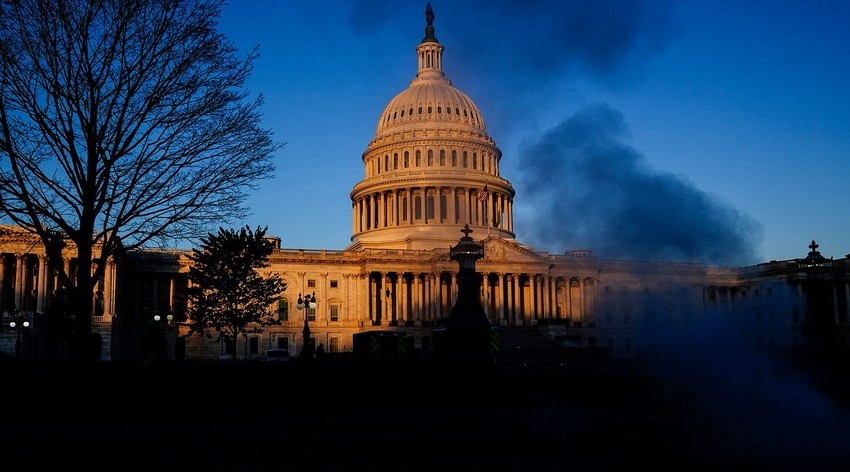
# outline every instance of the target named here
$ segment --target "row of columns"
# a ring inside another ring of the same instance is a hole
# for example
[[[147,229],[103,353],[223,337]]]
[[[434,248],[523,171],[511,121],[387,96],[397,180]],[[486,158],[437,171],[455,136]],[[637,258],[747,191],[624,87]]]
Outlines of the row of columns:
[[[428,324],[448,316],[457,299],[457,286],[456,273],[381,272],[373,274],[360,274],[346,277],[346,291],[356,302],[345,311],[347,320],[356,319],[357,314],[364,314],[359,321],[383,325],[412,323],[416,325]],[[567,319],[578,321],[588,317],[592,310],[593,281],[579,278],[572,279],[578,286],[577,297],[570,296],[568,290],[559,291],[557,282],[560,278],[546,274],[515,274],[514,273],[486,273],[481,288],[481,302],[491,323],[495,325],[532,325],[541,319]],[[568,280],[564,287],[571,287]]]
[[[30,313],[36,312],[44,313],[49,303],[50,298],[55,290],[59,285],[55,272],[51,267],[45,254],[18,253],[11,256],[3,255],[0,259],[0,305],[4,315],[11,314],[12,305],[21,312]],[[103,302],[103,321],[110,321],[114,313],[115,301],[115,265],[111,261],[105,272],[102,294]],[[64,258],[62,262],[66,273],[73,274],[73,258]],[[11,263],[12,272],[7,271],[6,265]],[[12,275],[7,280],[7,272]]]
[[[512,200],[507,194],[496,192],[489,192],[484,200],[479,198],[481,190],[450,188],[448,192],[444,192],[445,187],[414,188],[397,189],[362,195],[353,202],[353,227],[355,233],[376,229],[395,227],[417,223],[489,225],[513,232]],[[446,196],[446,211],[443,215],[442,196]]]

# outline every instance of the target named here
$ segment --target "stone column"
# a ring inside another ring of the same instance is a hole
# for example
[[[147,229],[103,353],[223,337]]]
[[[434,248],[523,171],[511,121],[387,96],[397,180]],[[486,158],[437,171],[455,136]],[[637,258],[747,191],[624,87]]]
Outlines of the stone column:
[[[421,295],[422,291],[420,283],[420,273],[413,273],[413,281],[412,279],[413,287],[413,291],[411,299],[414,320],[417,325],[421,325],[422,318],[421,309]]]
[[[375,228],[382,228],[386,227],[385,221],[386,219],[386,193],[383,191],[377,194],[378,214],[378,222]]]
[[[449,193],[447,196],[447,210],[448,214],[447,221],[450,224],[457,224],[455,205],[456,205],[456,192],[454,187],[449,187]]]
[[[433,275],[435,283],[434,289],[435,299],[435,303],[436,319],[442,319],[443,317],[442,302],[443,298],[442,296],[443,286],[440,272],[437,272]]]
[[[38,272],[37,286],[36,303],[36,311],[39,313],[44,313],[47,297],[47,285],[46,281],[47,277],[47,256],[41,253],[38,257],[38,263],[39,267]]]
[[[451,272],[451,282],[450,293],[451,307],[454,307],[457,301],[457,272]]]
[[[497,273],[498,277],[497,300],[496,299],[499,316],[499,322],[501,326],[506,326],[506,314],[505,309],[506,285],[505,278],[506,274],[502,272]]]
[[[21,311],[24,311],[23,303],[25,270],[25,258],[26,254],[17,253],[15,254],[16,268],[16,274],[14,290],[14,298],[15,308]]]
[[[521,300],[519,293],[519,274],[515,273],[510,276],[512,280],[512,302],[510,308],[512,312],[512,318],[515,325],[521,326],[523,322],[520,312],[521,308],[519,304]]]
[[[404,273],[403,272],[398,274],[399,286],[400,292],[399,309],[399,313],[400,321],[404,324],[410,319],[409,314],[408,298],[409,286]]]

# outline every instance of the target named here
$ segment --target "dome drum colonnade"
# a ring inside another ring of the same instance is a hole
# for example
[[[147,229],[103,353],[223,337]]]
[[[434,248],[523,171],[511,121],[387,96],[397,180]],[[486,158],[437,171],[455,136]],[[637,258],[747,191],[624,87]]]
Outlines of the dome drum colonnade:
[[[362,155],[366,177],[351,191],[352,211],[352,248],[431,249],[437,247],[445,248],[456,242],[458,228],[468,223],[474,230],[506,239],[514,239],[513,200],[515,192],[510,183],[498,175],[501,152],[487,133],[480,111],[471,99],[455,87],[442,71],[443,46],[436,39],[430,20],[423,41],[417,46],[418,72],[407,88],[391,100],[380,116],[375,137]]]

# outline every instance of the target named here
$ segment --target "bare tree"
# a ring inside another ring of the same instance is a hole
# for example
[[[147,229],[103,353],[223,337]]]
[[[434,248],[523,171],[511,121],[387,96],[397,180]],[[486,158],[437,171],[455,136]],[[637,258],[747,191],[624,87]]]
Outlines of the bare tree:
[[[0,0],[0,216],[40,236],[52,261],[61,261],[61,247],[73,244],[79,257],[76,273],[70,275],[62,264],[55,264],[61,285],[70,291],[75,310],[75,340],[81,348],[90,343],[93,294],[98,280],[103,276],[107,260],[121,250],[174,240],[197,239],[222,222],[245,216],[244,198],[260,179],[269,177],[275,169],[270,157],[281,145],[273,141],[270,130],[260,128],[262,96],[251,97],[244,86],[257,56],[257,49],[240,58],[233,44],[215,28],[224,3],[220,0]]]

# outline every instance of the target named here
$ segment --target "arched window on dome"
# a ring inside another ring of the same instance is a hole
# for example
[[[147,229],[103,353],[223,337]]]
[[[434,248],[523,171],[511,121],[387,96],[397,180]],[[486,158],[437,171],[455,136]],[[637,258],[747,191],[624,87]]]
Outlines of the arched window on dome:
[[[432,114],[433,112],[432,106],[428,106],[427,108],[427,112],[428,114]]]
[[[401,115],[399,115],[403,118],[405,114],[405,110],[403,108],[401,111]]]
[[[451,166],[453,167],[457,167],[457,152],[456,150],[452,150],[451,155]]]
[[[385,155],[384,162],[384,169],[385,171],[389,171],[390,170],[389,165],[389,157]]]
[[[446,162],[446,153],[444,149],[441,149],[440,152],[440,160],[439,165],[441,166],[445,166]]]
[[[473,169],[477,169],[478,159],[477,153],[475,151],[473,154],[472,167]]]
[[[408,112],[409,116],[412,116],[414,114],[414,110],[413,107],[410,107]]]
[[[409,166],[409,152],[407,151],[404,152],[403,161],[403,166],[404,168],[408,168]]]
[[[467,111],[465,108],[463,111],[464,118],[467,118],[468,116]]]
[[[459,108],[456,107],[455,110],[455,114],[459,116],[460,114]]]
[[[408,220],[408,197],[406,196],[402,196],[401,199],[401,221],[407,222]]]
[[[397,117],[397,112],[394,112],[393,115],[393,119],[396,119]]]
[[[414,204],[414,219],[417,220],[421,220],[422,218],[422,214],[421,195],[416,195],[413,200]]]
[[[437,106],[437,114],[442,114],[442,108],[441,106]]]
[[[418,108],[418,114],[420,114],[420,116],[423,112],[423,108],[421,106],[419,107]]]
[[[468,166],[468,156],[467,151],[463,151],[462,158],[462,166],[463,168],[467,168]]]
[[[393,165],[393,170],[397,170],[398,168],[398,153],[394,154]]]
[[[427,165],[430,167],[434,165],[433,158],[433,150],[429,149],[427,152]]]
[[[446,111],[448,115],[451,115],[452,111],[453,110],[449,107],[446,107]]]
[[[433,194],[428,194],[426,198],[426,220],[432,220],[434,217],[434,212],[435,208],[434,207],[435,203]]]
[[[421,165],[421,152],[420,150],[416,150],[415,153],[415,164],[414,162],[415,167],[420,167]]]

